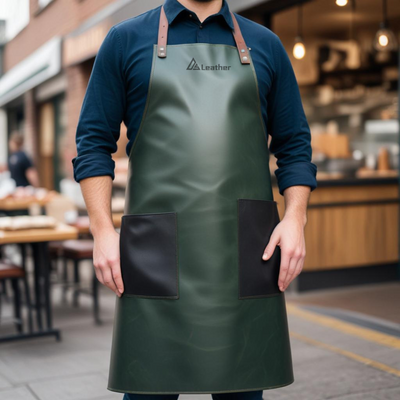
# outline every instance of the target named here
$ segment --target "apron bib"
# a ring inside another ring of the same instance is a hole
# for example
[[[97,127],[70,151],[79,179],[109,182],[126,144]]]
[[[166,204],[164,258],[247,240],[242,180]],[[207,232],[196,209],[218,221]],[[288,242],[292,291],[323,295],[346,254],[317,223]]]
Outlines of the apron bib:
[[[268,389],[289,385],[294,381],[284,292],[279,291],[280,247],[276,249],[269,261],[262,261],[263,251],[275,226],[280,222],[271,187],[267,139],[261,113],[257,80],[251,56],[233,14],[235,29],[233,33],[237,46],[204,43],[167,45],[168,21],[161,7],[158,45],[154,45],[153,61],[147,102],[139,130],[130,152],[126,202],[120,233],[120,260],[125,292],[116,304],[108,390],[125,393],[166,394],[235,392]]]

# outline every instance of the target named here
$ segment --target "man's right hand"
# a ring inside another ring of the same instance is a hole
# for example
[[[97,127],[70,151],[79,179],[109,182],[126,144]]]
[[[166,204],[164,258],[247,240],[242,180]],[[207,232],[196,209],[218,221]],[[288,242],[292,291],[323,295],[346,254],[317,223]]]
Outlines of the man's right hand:
[[[109,288],[116,293],[120,298],[124,290],[120,265],[120,258],[119,245],[120,235],[113,229],[109,231],[104,231],[94,236],[94,241],[93,262],[97,278],[101,283]]]

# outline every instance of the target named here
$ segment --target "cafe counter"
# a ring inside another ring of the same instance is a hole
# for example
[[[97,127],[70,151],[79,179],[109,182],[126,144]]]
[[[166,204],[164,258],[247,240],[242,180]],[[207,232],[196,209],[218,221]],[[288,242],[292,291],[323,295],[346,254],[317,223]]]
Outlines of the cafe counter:
[[[397,177],[350,178],[330,179],[325,177],[320,180],[317,175],[318,187],[311,193],[308,210],[308,216],[305,232],[307,253],[302,273],[297,280],[297,291],[365,283],[371,283],[399,279],[398,259],[399,253],[398,231],[399,227],[399,185]],[[275,180],[274,185],[274,198],[278,204],[279,213],[282,219],[284,212],[284,197],[279,194]]]

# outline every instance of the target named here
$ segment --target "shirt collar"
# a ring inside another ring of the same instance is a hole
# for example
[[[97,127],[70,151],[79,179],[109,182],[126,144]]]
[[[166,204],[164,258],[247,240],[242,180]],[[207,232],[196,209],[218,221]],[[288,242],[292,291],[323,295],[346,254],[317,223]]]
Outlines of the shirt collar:
[[[185,11],[190,12],[187,8],[182,5],[179,1],[175,0],[165,0],[164,4],[164,8],[169,24],[171,24],[180,13],[185,10]],[[232,17],[229,8],[227,1],[223,0],[223,3],[221,9],[218,13],[213,15],[222,15],[229,27],[233,30],[234,28]]]

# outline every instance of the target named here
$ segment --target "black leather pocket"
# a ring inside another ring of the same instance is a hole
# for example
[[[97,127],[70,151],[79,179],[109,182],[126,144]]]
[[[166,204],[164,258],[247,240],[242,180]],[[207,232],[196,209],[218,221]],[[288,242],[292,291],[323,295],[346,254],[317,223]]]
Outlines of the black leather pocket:
[[[280,249],[277,245],[270,259],[266,261],[262,259],[265,248],[275,227],[280,221],[276,202],[272,200],[238,199],[238,227],[239,281],[239,299],[263,297],[268,297],[282,293],[279,288],[278,283],[281,256]]]
[[[175,212],[165,212],[163,213],[131,214],[127,214],[122,217],[120,236],[120,260],[122,277],[124,284],[124,294],[130,296],[177,299],[179,295],[178,290],[178,264],[177,241],[177,216]]]

